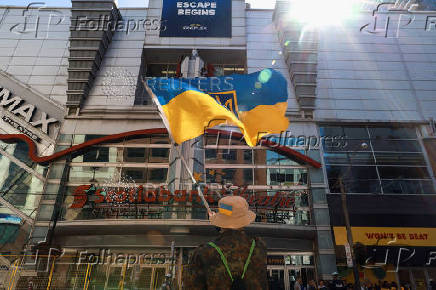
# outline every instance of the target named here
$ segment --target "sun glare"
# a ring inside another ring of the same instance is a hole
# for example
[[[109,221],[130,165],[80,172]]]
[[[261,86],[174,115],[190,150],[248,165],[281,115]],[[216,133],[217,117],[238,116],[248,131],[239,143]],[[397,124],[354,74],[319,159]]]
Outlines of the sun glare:
[[[295,0],[291,1],[290,18],[296,21],[312,26],[340,25],[346,20],[352,18],[355,13],[356,5],[356,0]]]

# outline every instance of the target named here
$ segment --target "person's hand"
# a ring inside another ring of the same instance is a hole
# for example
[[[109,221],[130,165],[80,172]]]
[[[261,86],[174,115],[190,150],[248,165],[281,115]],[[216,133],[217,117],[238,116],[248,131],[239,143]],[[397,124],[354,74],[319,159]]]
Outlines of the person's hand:
[[[217,212],[211,211],[207,213],[209,214],[209,218],[210,219],[217,214],[215,213]]]

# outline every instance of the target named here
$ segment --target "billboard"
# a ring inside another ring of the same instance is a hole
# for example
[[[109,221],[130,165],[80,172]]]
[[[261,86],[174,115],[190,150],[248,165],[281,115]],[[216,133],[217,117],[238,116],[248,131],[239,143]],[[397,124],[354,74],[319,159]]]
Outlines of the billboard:
[[[198,0],[185,1],[163,0],[162,15],[162,26],[160,32],[160,37],[215,37],[232,38],[232,4],[231,0],[202,1]]]

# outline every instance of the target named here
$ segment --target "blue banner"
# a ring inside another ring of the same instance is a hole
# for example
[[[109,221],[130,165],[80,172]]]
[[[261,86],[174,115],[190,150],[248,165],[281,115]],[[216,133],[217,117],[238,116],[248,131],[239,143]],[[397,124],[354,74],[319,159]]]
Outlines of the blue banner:
[[[230,38],[232,35],[232,4],[231,0],[224,0],[206,1],[196,0],[186,1],[164,0],[162,10],[162,25],[160,33],[160,37],[219,37]]]

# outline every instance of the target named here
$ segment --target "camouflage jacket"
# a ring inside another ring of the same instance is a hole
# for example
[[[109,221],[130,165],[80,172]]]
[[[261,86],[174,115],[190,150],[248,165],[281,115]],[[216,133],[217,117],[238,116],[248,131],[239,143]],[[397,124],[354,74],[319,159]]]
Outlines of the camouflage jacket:
[[[226,290],[230,289],[232,282],[216,249],[207,244],[198,247],[193,253],[190,258],[189,265],[183,269],[183,289],[190,290]],[[245,263],[248,257],[253,238],[248,237],[243,231],[226,230],[213,242],[221,249],[228,262],[229,267],[233,277],[241,277]],[[247,289],[254,289],[258,290],[267,289],[267,252],[265,243],[260,238],[255,238],[256,245],[243,280]]]

